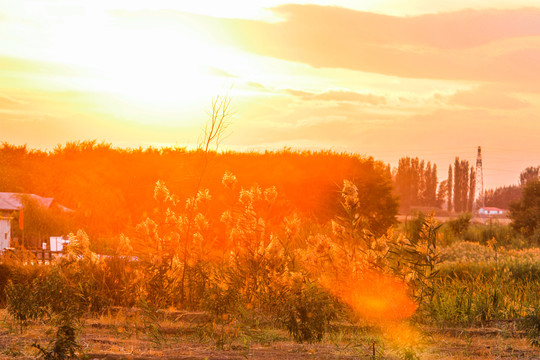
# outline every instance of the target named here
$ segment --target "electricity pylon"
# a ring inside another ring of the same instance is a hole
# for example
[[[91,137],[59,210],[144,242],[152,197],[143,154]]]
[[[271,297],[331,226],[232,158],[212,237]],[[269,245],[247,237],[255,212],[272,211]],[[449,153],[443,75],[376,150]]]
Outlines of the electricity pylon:
[[[485,206],[485,202],[483,184],[483,178],[482,161],[481,146],[478,146],[477,158],[476,163],[476,187],[475,191],[478,197],[478,201],[473,202],[473,215],[476,210],[476,203],[480,203],[482,208],[486,207]]]

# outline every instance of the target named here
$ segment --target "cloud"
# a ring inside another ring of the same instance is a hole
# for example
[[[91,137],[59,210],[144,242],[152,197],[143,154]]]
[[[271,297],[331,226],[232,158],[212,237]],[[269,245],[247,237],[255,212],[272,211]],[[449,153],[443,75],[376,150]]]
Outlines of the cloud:
[[[304,100],[334,101],[343,101],[350,102],[367,103],[373,105],[379,105],[387,103],[385,97],[371,94],[365,94],[352,91],[340,90],[330,90],[320,93],[316,93],[299,90],[290,89],[286,89],[284,92],[294,96],[299,97]]]
[[[233,78],[237,78],[237,76],[226,71],[222,69],[216,67],[208,66],[207,66],[203,68],[207,74],[216,76],[220,77]]]
[[[268,89],[262,84],[258,82],[250,81],[248,81],[244,84],[248,87],[259,90],[263,91],[267,91]]]
[[[335,39],[345,39],[349,41],[353,38],[359,42],[375,44],[394,44],[425,45],[436,48],[455,49],[479,46],[490,42],[509,38],[535,36],[540,35],[540,9],[528,8],[513,10],[496,10],[492,9],[476,10],[471,10],[406,17],[391,16],[359,11],[337,7],[310,5],[300,5],[290,4],[276,7],[272,10],[284,18],[283,22],[277,24],[292,29],[301,29],[308,33],[316,33],[322,36],[323,42],[328,37]]]
[[[374,128],[390,126],[397,120],[393,114],[382,113],[379,108],[367,107],[365,105],[353,102],[309,101],[293,101],[288,97],[271,97],[271,108],[263,112],[251,113],[243,117],[242,123],[237,123],[234,127],[234,132],[228,140],[232,143],[248,147],[263,144],[280,143],[287,142],[291,147],[296,144],[310,142],[324,144],[332,144],[339,147],[346,147],[357,143],[364,132]],[[268,101],[263,102],[268,105]]]
[[[192,30],[221,44],[237,47],[244,51],[290,61],[304,63],[314,67],[339,68],[403,77],[437,79],[500,82],[534,83],[540,81],[540,9],[530,8],[511,10],[472,10],[407,17],[389,16],[335,7],[311,5],[284,5],[272,9],[284,19],[272,23],[254,20],[217,18],[200,15],[177,14],[179,20],[195,24]],[[154,16],[165,16],[157,11]],[[169,12],[167,20],[173,16]]]
[[[506,95],[503,92],[490,90],[489,88],[484,87],[480,87],[470,90],[459,91],[448,98],[448,103],[451,105],[456,105],[475,108],[481,108],[501,110],[516,110],[526,108],[530,106],[530,104],[514,97]]]
[[[9,107],[9,108],[18,106],[24,103],[22,100],[9,96],[1,94],[0,95],[0,108],[4,108]]]
[[[46,61],[19,58],[10,56],[0,55],[0,76],[4,74],[9,74],[11,75],[15,73],[24,74],[40,75],[44,74],[48,76],[58,75],[65,76],[73,75],[76,76],[80,76],[82,72],[81,69],[68,65],[64,65]]]

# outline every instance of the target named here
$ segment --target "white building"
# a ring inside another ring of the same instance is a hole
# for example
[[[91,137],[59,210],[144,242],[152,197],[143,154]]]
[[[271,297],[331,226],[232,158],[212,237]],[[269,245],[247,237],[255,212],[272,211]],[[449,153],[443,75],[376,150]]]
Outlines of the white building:
[[[493,207],[483,207],[478,210],[479,215],[486,215],[490,216],[495,215],[502,215],[504,214],[504,210],[499,208]]]
[[[11,222],[14,216],[18,215],[23,205],[23,198],[27,197],[36,201],[41,206],[47,209],[54,205],[54,198],[47,198],[32,194],[28,194],[5,192],[0,192],[0,252],[7,248],[12,247],[11,228]],[[60,208],[67,209],[61,206],[60,206]]]
[[[4,250],[5,249],[10,247],[11,233],[11,219],[10,217],[0,216],[0,252]]]

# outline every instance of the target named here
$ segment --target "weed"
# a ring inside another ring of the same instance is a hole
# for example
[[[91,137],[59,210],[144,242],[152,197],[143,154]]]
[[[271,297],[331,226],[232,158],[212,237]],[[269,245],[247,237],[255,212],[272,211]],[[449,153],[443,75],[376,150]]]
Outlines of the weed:
[[[139,302],[139,305],[142,310],[142,319],[146,333],[148,333],[150,337],[150,341],[154,344],[155,347],[160,348],[164,345],[166,339],[163,334],[160,322],[159,323],[158,313],[157,309],[150,303],[143,299]]]
[[[304,283],[296,284],[293,288],[287,302],[283,307],[281,320],[283,324],[295,341],[312,343],[320,341],[327,330],[330,321],[335,318],[336,313],[333,306],[333,302],[329,295],[313,283],[308,282]]]
[[[22,328],[28,325],[29,321],[40,319],[45,313],[42,298],[37,290],[39,284],[40,284],[39,280],[35,279],[25,283],[13,283],[11,280],[6,287],[7,307],[9,313],[18,323],[22,333]]]
[[[40,358],[46,360],[62,360],[80,358],[78,353],[81,349],[81,347],[77,340],[77,334],[80,328],[73,316],[74,311],[67,309],[59,316],[57,327],[53,338],[47,347],[45,348],[38,344],[32,344],[38,351]]]
[[[414,350],[415,349],[409,348],[404,348],[406,349],[402,349],[398,352],[401,359],[404,360],[420,360],[420,358]]]
[[[540,308],[536,307],[535,309],[530,311],[525,317],[522,322],[521,327],[527,332],[527,336],[531,345],[535,347],[540,347]]]

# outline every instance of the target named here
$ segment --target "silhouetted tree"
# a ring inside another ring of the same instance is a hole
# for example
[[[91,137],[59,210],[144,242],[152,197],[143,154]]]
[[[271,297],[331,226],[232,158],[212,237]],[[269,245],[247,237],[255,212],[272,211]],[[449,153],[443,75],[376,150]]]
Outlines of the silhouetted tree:
[[[443,180],[439,185],[437,195],[437,204],[440,206],[444,201],[448,199],[448,180]]]
[[[530,180],[525,183],[522,197],[519,202],[511,204],[510,209],[510,217],[512,220],[512,227],[521,233],[526,236],[530,236],[540,231],[540,180]]]
[[[395,174],[395,185],[397,192],[401,198],[401,205],[403,209],[408,210],[412,206],[437,206],[437,169],[435,164],[432,166],[431,162],[426,162],[417,158],[404,157],[400,159]]]
[[[536,180],[540,178],[540,166],[530,166],[532,167],[528,167],[520,173],[520,184],[521,186],[525,186],[529,181]]]
[[[256,183],[263,187],[276,186],[280,196],[271,209],[277,218],[281,213],[297,211],[299,216],[303,216],[322,223],[332,218],[340,207],[339,185],[347,178],[359,186],[367,213],[380,212],[386,216],[374,215],[377,233],[384,232],[395,220],[397,202],[392,193],[392,180],[385,165],[367,157],[351,154],[328,151],[295,151],[287,150],[259,152],[204,152],[205,148],[197,151],[189,151],[182,147],[121,149],[112,147],[108,144],[94,141],[69,142],[49,152],[35,151],[0,143],[0,166],[7,182],[0,181],[1,191],[31,193],[53,198],[59,203],[75,211],[77,224],[87,232],[94,247],[98,240],[105,245],[114,240],[120,232],[130,234],[135,226],[148,216],[156,204],[151,195],[158,180],[162,180],[180,201],[185,201],[201,181],[201,188],[208,188],[216,200],[208,216],[218,216],[226,206],[226,194],[221,183],[222,175],[228,170],[237,176],[240,187]],[[200,175],[206,155],[210,161],[202,181]],[[214,149],[214,142],[208,147]]]
[[[453,209],[453,173],[452,166],[450,163],[448,171],[447,188],[447,195],[448,193],[447,200],[447,209],[450,213]]]
[[[476,173],[473,167],[471,165],[469,180],[470,178],[469,188],[468,205],[468,209],[467,211],[472,213],[475,199],[475,193],[476,181],[475,176],[476,178]]]
[[[469,179],[469,165],[468,161],[464,160],[460,160],[456,156],[454,164],[454,212],[462,212],[467,211],[468,201]]]

